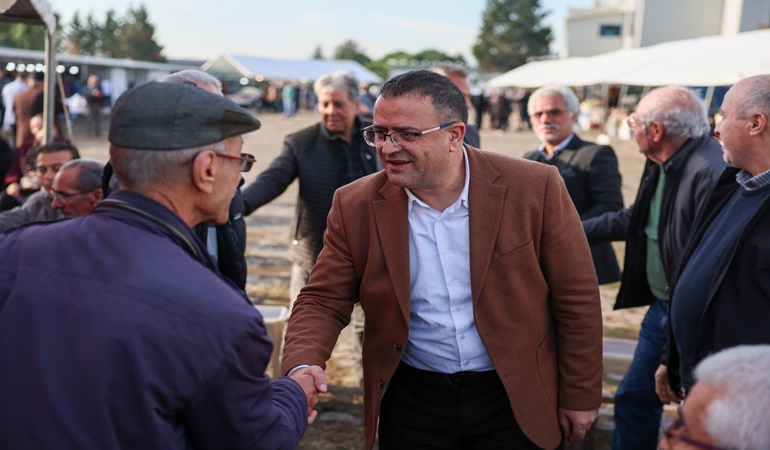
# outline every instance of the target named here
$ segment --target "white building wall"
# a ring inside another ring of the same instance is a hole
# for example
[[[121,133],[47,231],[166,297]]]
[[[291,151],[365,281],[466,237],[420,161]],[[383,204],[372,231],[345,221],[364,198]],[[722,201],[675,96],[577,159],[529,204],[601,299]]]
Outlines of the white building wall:
[[[644,47],[674,40],[688,39],[721,34],[722,27],[723,0],[638,0],[637,4],[635,29],[637,30],[632,47]]]
[[[623,48],[623,34],[627,33],[627,25],[621,12],[617,11],[603,14],[593,14],[582,17],[578,16],[568,17],[566,24],[566,32],[567,38],[562,57],[577,57],[591,56],[617,50]],[[603,25],[617,26],[621,27],[621,34],[617,36],[601,36],[600,31]]]
[[[755,30],[762,29],[770,27],[770,0],[724,0],[721,34],[726,35]]]

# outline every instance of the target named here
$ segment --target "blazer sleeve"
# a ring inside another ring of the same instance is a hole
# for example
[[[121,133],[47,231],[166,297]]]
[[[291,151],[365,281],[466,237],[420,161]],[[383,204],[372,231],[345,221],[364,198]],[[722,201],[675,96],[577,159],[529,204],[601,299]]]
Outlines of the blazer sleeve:
[[[602,351],[602,322],[600,296],[595,272],[588,243],[584,236],[580,221],[564,183],[556,169],[550,170],[544,202],[544,217],[540,242],[541,266],[547,281],[550,295],[550,308],[555,325],[559,382],[559,406],[573,410],[593,410],[601,405]]]
[[[341,199],[340,190],[336,190],[327,220],[327,229],[324,235],[324,246],[311,273],[308,284],[303,288],[294,304],[286,332],[284,354],[282,365],[282,373],[286,373],[293,368],[302,364],[317,365],[324,369],[342,329],[348,325],[355,304],[359,297],[359,281],[356,275],[350,246],[343,220],[345,208]],[[359,214],[359,210],[352,208],[353,214]]]

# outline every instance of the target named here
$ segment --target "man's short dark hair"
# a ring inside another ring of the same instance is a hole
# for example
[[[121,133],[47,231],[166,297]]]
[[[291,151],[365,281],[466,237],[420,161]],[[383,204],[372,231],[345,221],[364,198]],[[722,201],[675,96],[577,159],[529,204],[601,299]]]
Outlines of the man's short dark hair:
[[[396,76],[385,83],[380,89],[379,95],[384,98],[395,98],[410,95],[421,97],[429,97],[442,122],[459,121],[468,124],[468,111],[464,96],[457,86],[447,77],[428,70],[418,70],[409,72]]]
[[[68,143],[58,142],[53,142],[38,147],[35,153],[35,157],[42,153],[56,153],[64,151],[68,151],[72,154],[72,159],[79,159],[80,155],[78,149],[73,145]]]
[[[53,142],[51,143],[42,145],[34,148],[28,153],[25,161],[25,165],[28,169],[33,170],[36,168],[37,158],[39,154],[58,153],[58,152],[69,151],[73,160],[81,158],[78,149],[72,144],[60,142]]]

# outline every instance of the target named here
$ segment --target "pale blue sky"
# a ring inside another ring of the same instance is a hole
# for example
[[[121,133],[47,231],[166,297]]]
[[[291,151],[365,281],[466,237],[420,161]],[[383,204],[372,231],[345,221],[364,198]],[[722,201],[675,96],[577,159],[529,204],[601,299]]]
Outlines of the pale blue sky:
[[[338,0],[144,0],[156,29],[157,38],[167,57],[207,59],[226,52],[259,56],[298,59],[310,57],[316,45],[320,44],[325,56],[329,57],[336,46],[348,39],[353,39],[373,60],[400,49],[412,53],[433,47],[453,55],[461,52],[472,64],[471,48],[478,33],[486,0],[392,0],[385,2]],[[84,16],[90,11],[101,21],[106,10],[111,8],[122,14],[132,5],[139,5],[137,1],[115,0],[48,0],[54,11],[60,13],[67,24],[76,10]],[[550,12],[547,23],[553,29],[556,40],[551,50],[558,53],[563,37],[565,15],[568,8],[583,8],[592,6],[593,0],[541,0],[544,9]]]

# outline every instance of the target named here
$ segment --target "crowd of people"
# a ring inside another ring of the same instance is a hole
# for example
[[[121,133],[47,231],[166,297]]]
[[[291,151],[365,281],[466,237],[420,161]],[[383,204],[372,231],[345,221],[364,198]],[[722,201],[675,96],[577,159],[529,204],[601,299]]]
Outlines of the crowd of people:
[[[613,449],[695,448],[753,450],[770,448],[770,391],[765,370],[770,369],[770,261],[770,74],[744,79],[727,91],[713,135],[704,101],[685,87],[656,88],[643,97],[626,123],[647,161],[634,203],[624,208],[618,159],[612,147],[587,141],[576,134],[580,100],[568,86],[520,90],[515,99],[493,91],[486,108],[495,112],[495,128],[505,130],[516,102],[521,122],[542,144],[516,159],[481,149],[480,123],[468,124],[474,101],[465,69],[445,64],[396,76],[377,88],[363,85],[349,72],[330,72],[303,89],[313,95],[319,122],[285,136],[282,152],[247,186],[240,175],[253,167],[255,156],[243,152],[243,136],[261,128],[259,120],[223,95],[221,81],[206,73],[190,69],[128,89],[115,102],[109,125],[109,164],[85,158],[63,136],[44,143],[40,116],[33,106],[40,95],[39,76],[20,75],[3,89],[5,131],[15,129],[15,139],[0,150],[6,158],[0,234],[0,449],[193,448],[294,449],[317,416],[316,403],[328,390],[327,363],[343,328],[353,323],[362,357],[365,449],[573,449],[585,444],[602,402],[602,322],[599,285],[621,281],[615,309],[647,306],[633,360],[615,395]],[[265,373],[273,348],[261,316],[246,295],[245,217],[277,198],[297,179],[300,186],[289,240],[291,313],[283,345],[282,376],[271,381]],[[303,87],[289,83],[271,95],[287,117],[296,112]],[[661,434],[662,405],[681,402],[677,421]],[[106,95],[97,77],[88,77],[86,88],[101,106]],[[610,242],[625,241],[622,271]],[[90,131],[100,134],[98,107]]]

